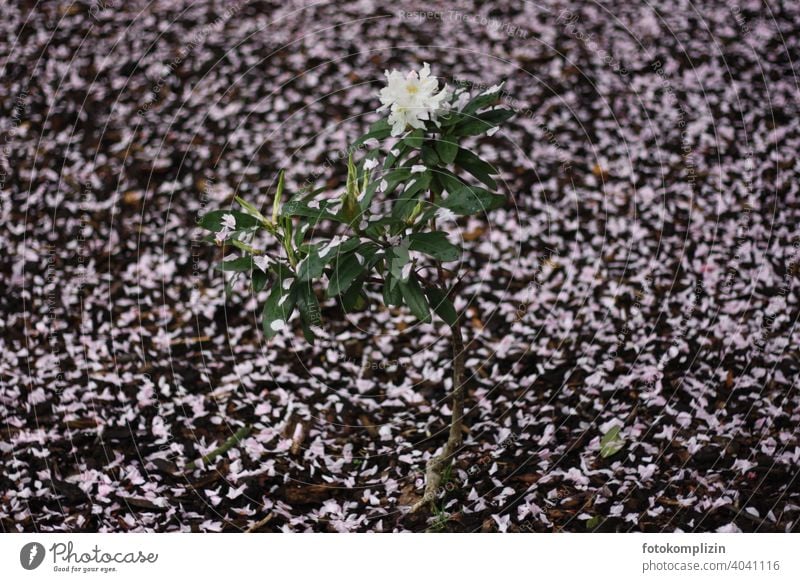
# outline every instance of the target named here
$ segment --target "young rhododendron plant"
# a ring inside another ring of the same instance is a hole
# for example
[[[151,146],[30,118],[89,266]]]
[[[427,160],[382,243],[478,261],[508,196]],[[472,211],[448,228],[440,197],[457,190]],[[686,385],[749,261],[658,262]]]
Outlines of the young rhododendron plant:
[[[259,208],[238,197],[234,198],[242,210],[216,210],[202,216],[200,226],[213,232],[215,243],[239,254],[234,258],[226,257],[218,267],[224,272],[249,275],[254,292],[270,289],[263,307],[263,330],[268,339],[284,330],[296,310],[305,339],[313,343],[322,319],[318,292],[339,303],[344,313],[364,309],[369,301],[381,301],[387,307],[406,307],[423,323],[439,318],[450,327],[453,355],[452,417],[447,443],[427,464],[425,492],[414,511],[433,501],[444,471],[461,446],[464,403],[464,346],[460,315],[453,306],[458,284],[454,271],[444,266],[460,260],[461,250],[439,226],[460,216],[481,215],[504,204],[506,198],[496,192],[495,169],[466,146],[466,138],[494,133],[514,112],[498,105],[500,85],[473,97],[464,89],[440,88],[427,63],[419,73],[386,72],[388,84],[380,93],[381,111],[389,109],[389,118],[378,121],[350,147],[352,153],[365,147],[367,152],[358,163],[349,154],[345,192],[330,197],[324,189],[285,194],[283,171],[279,173],[271,213],[263,214]],[[277,240],[280,250],[268,252],[258,246],[258,236],[264,231]]]

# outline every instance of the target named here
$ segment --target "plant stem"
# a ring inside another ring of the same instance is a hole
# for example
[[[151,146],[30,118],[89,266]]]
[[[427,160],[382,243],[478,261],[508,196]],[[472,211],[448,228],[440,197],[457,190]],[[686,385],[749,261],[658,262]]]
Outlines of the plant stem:
[[[451,341],[453,353],[452,373],[453,377],[453,387],[451,400],[452,406],[451,420],[448,440],[440,453],[429,460],[426,466],[425,491],[423,496],[411,509],[411,513],[415,513],[428,504],[434,502],[444,471],[462,444],[462,432],[465,394],[464,369],[465,354],[460,316],[451,327]]]

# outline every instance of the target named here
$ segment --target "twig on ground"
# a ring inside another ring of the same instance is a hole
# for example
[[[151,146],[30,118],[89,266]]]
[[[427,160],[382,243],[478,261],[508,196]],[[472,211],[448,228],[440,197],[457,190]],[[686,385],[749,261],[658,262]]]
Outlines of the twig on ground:
[[[252,533],[256,532],[264,526],[266,525],[273,519],[274,515],[273,513],[269,513],[267,516],[250,527],[244,533]]]
[[[247,425],[238,430],[235,434],[226,440],[220,447],[201,457],[201,461],[205,465],[209,463],[219,456],[225,453],[239,443],[243,439],[247,437],[253,428]],[[185,474],[197,468],[197,461],[193,461],[185,466],[183,473]]]

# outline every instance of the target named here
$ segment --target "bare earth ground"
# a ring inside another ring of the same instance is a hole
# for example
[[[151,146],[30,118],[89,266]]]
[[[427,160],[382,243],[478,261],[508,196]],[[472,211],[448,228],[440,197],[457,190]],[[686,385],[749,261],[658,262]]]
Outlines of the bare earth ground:
[[[326,3],[173,1],[149,2],[6,2],[1,10],[2,193],[0,243],[0,527],[5,531],[240,531],[266,519],[259,531],[800,531],[798,340],[800,235],[798,85],[800,3],[662,1],[654,5],[618,0],[598,4],[566,1],[433,4]],[[504,99],[521,113],[505,130],[478,144],[486,158],[497,162],[510,203],[490,216],[447,227],[468,251],[456,269],[464,278],[469,339],[468,436],[433,516],[410,517],[404,511],[421,494],[423,464],[446,439],[449,354],[446,329],[371,306],[366,313],[342,315],[328,303],[316,348],[305,346],[295,325],[268,345],[259,332],[259,301],[240,283],[227,299],[221,274],[210,269],[219,252],[198,242],[197,213],[230,205],[234,191],[267,205],[275,171],[285,166],[292,189],[309,181],[340,191],[344,167],[335,156],[374,120],[383,69],[419,67],[424,60],[448,83],[505,83]],[[235,446],[206,465],[181,473],[185,465],[218,447],[244,426],[253,429]],[[617,424],[624,444],[612,457],[600,455],[600,437]]]

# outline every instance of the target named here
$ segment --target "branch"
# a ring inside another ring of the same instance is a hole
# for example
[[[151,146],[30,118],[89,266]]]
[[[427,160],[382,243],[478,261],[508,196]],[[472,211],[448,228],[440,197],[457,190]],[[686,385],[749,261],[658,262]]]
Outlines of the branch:
[[[429,460],[426,467],[425,490],[423,497],[411,507],[411,513],[415,513],[428,504],[433,502],[442,479],[444,470],[458,450],[462,444],[462,431],[464,412],[465,389],[464,378],[465,355],[460,316],[451,327],[451,340],[453,352],[453,384],[451,421],[448,439],[440,453]]]
[[[235,446],[242,440],[248,436],[252,429],[251,425],[246,425],[240,429],[220,446],[216,449],[201,457],[202,464],[206,465]],[[192,460],[185,468],[183,472],[185,474],[197,468],[197,462]]]

